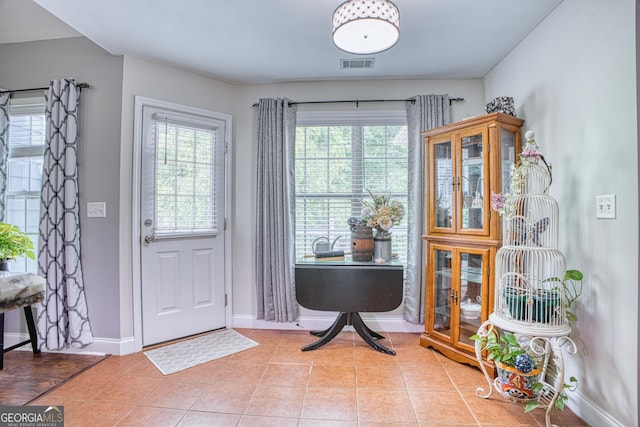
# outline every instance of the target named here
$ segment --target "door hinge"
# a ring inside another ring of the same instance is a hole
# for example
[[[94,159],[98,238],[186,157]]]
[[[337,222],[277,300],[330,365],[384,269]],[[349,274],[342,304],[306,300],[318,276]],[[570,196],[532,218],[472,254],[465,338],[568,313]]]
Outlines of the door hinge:
[[[223,224],[223,228],[226,232],[227,228],[227,218],[224,218]]]
[[[226,293],[224,296],[224,306],[226,307],[228,304],[228,297]]]
[[[228,152],[228,140],[225,140],[224,145],[224,154],[227,154]]]

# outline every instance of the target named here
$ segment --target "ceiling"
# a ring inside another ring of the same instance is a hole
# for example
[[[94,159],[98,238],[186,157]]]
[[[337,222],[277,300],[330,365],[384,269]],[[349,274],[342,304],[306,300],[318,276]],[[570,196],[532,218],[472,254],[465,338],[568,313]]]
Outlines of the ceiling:
[[[230,83],[247,84],[374,78],[380,79],[403,78],[482,78],[554,9],[563,0],[393,0],[400,11],[400,41],[388,51],[363,57],[375,59],[374,68],[365,70],[340,69],[340,60],[361,57],[340,51],[331,40],[332,12],[343,0],[63,0],[0,0],[0,15],[4,17],[0,33],[0,43],[8,43],[83,35],[113,55],[130,55],[191,71]]]

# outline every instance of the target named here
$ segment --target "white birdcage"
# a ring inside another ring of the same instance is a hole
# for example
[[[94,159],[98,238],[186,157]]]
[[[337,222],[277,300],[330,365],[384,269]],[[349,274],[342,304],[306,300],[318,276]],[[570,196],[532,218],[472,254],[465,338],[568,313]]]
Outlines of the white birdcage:
[[[503,246],[516,246],[526,248],[556,248],[558,244],[558,223],[559,213],[557,202],[550,196],[538,194],[522,195],[514,196],[510,201],[511,214],[503,217]]]
[[[529,195],[538,194],[546,194],[552,182],[551,167],[546,161],[536,145],[533,139],[529,139],[520,155],[520,163],[517,165],[513,165],[510,181],[508,192],[515,195],[520,195],[525,194]]]
[[[558,249],[558,229],[559,211],[557,203],[547,192],[552,180],[550,168],[538,150],[532,135],[521,155],[521,164],[512,172],[510,194],[506,197],[503,221],[503,245],[496,254],[496,280],[494,304],[494,312],[490,317],[497,327],[520,333],[554,336],[569,335],[571,328],[566,312],[566,299],[562,282],[566,269],[565,257]]]
[[[570,319],[573,315],[566,310],[573,297],[570,287],[565,288],[566,260],[558,248],[558,204],[547,192],[552,181],[551,169],[535,144],[533,132],[526,132],[527,144],[520,156],[520,164],[512,169],[508,193],[504,195],[492,195],[492,207],[501,213],[503,220],[503,246],[496,252],[494,310],[478,330],[478,336],[486,338],[495,327],[515,333],[521,342],[527,341],[526,347],[534,354],[542,358],[541,373],[538,383],[542,388],[534,393],[538,404],[546,408],[545,419],[546,426],[551,426],[551,411],[560,391],[565,387],[563,353],[560,348],[566,344],[568,354],[575,354],[578,348],[570,337],[571,329]],[[492,380],[484,365],[479,363],[489,386],[489,392],[485,394],[482,388],[477,389],[476,394],[484,399],[490,397],[494,388],[507,397],[516,399],[511,392],[516,386],[506,395],[500,377]],[[476,359],[481,362],[483,355],[483,340],[476,340]]]
[[[564,256],[558,249],[542,249],[538,248],[526,250],[503,246],[498,252],[496,260],[497,279],[494,311],[493,317],[497,326],[516,332],[538,335],[567,335],[570,331],[570,325],[566,313],[566,298],[561,281],[566,269]]]

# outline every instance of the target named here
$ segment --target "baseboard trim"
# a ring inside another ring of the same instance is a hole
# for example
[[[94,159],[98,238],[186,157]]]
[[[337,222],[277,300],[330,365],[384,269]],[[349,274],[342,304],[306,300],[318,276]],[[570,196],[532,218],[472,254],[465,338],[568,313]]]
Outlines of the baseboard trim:
[[[122,339],[97,338],[89,345],[82,347],[70,347],[59,350],[52,350],[42,349],[43,352],[76,354],[97,355],[104,355],[108,354],[115,355],[124,355],[133,353],[137,351],[134,345],[134,338],[130,337]],[[6,348],[29,339],[29,334],[11,333],[5,333],[4,338],[4,345]],[[29,343],[15,350],[31,351],[31,344]]]
[[[566,393],[569,398],[567,405],[573,412],[590,426],[615,427],[622,427],[623,424],[605,412],[582,394],[578,391]]]
[[[338,313],[333,313],[325,316],[317,317],[310,317],[302,316],[295,322],[274,322],[256,319],[255,316],[248,316],[236,315],[232,317],[232,323],[231,327],[237,328],[260,329],[293,330],[323,330],[330,326],[335,320]],[[420,333],[424,331],[424,326],[410,323],[401,318],[392,318],[380,316],[373,314],[362,314],[362,317],[369,327],[376,331],[395,332]]]

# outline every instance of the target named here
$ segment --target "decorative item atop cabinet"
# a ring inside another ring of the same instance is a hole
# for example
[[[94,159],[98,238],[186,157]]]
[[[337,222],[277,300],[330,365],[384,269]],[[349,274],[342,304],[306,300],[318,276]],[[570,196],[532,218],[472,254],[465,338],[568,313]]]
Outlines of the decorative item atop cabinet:
[[[427,131],[422,134],[426,145],[425,161],[426,232],[422,237],[426,242],[426,309],[425,330],[420,340],[422,347],[433,347],[453,360],[479,366],[475,354],[474,341],[469,339],[488,318],[489,310],[493,307],[495,254],[502,242],[502,228],[500,215],[491,211],[491,195],[500,193],[508,184],[511,168],[520,149],[522,119],[501,113],[492,113]],[[486,366],[493,368],[489,362],[483,361]]]
[[[485,109],[486,113],[491,113],[498,112],[506,114],[513,116],[517,116],[516,115],[513,97],[498,97],[486,104]]]

